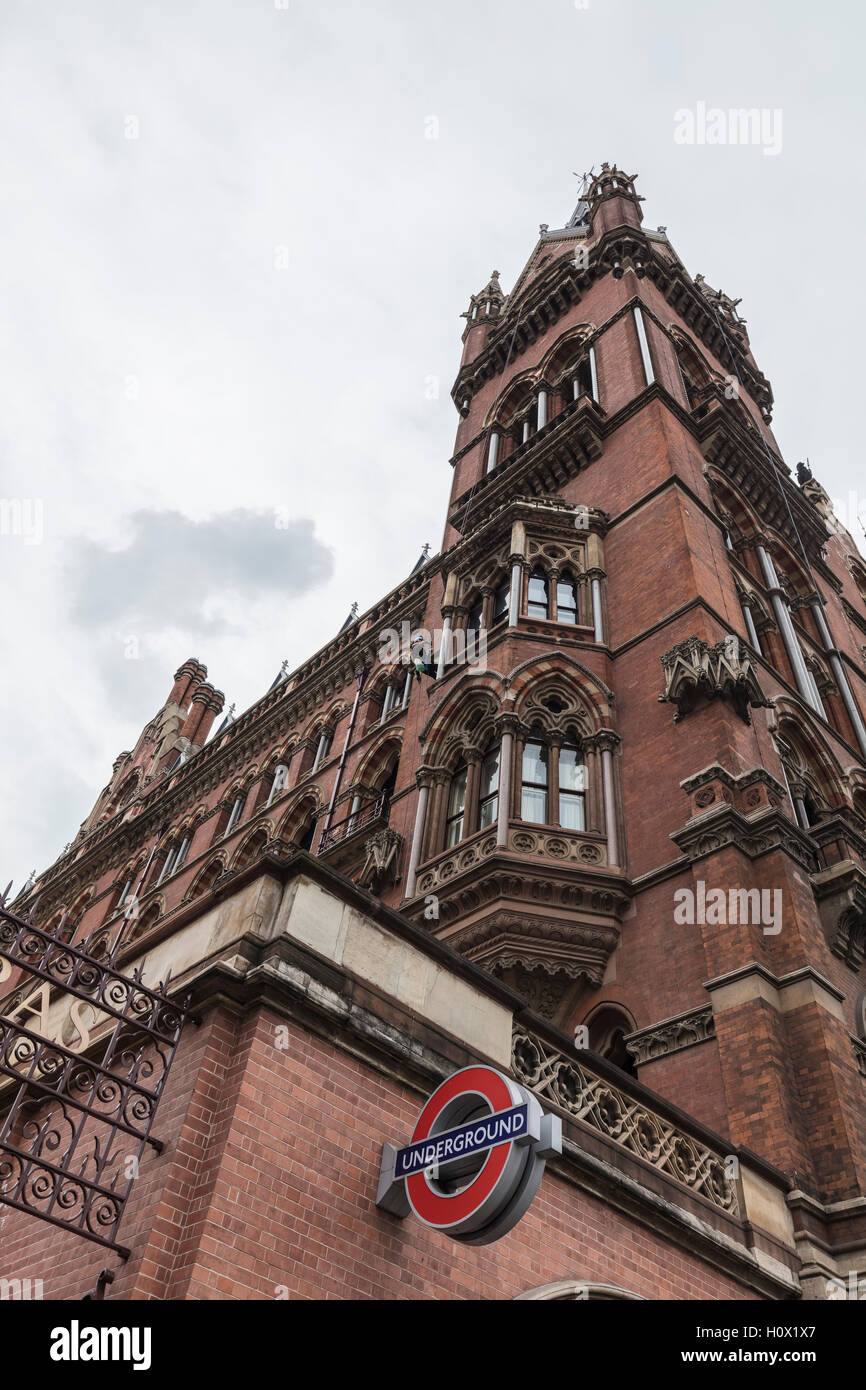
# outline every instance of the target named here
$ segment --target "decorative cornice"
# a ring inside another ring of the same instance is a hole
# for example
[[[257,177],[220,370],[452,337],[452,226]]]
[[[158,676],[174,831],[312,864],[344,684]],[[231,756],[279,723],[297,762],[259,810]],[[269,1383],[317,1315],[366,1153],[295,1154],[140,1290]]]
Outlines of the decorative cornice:
[[[624,1040],[627,1050],[639,1065],[645,1063],[708,1040],[715,1036],[715,1025],[711,1003],[659,1022],[627,1035]]]
[[[811,873],[818,869],[818,856],[812,839],[778,809],[771,807],[753,816],[746,817],[725,801],[711,805],[708,811],[694,817],[680,830],[671,834],[671,838],[692,863],[719,851],[729,845],[733,845],[749,858],[754,859],[772,852],[783,852]]]

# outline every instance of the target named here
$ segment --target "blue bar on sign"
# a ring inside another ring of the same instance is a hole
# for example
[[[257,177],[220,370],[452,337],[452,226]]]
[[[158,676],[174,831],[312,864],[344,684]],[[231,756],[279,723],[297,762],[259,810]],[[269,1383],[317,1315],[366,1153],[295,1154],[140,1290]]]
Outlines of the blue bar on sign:
[[[528,1125],[528,1107],[525,1103],[512,1108],[460,1126],[398,1150],[395,1159],[395,1178],[404,1178],[429,1167],[487,1150],[526,1134]]]

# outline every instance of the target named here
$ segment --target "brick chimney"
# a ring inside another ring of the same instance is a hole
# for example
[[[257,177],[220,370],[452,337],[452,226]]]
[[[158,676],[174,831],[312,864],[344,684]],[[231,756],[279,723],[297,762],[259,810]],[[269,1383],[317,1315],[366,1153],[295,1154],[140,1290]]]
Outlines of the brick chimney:
[[[224,709],[225,695],[206,682],[202,682],[195,690],[187,717],[179,732],[180,739],[188,739],[191,745],[200,746],[204,743],[216,717]]]

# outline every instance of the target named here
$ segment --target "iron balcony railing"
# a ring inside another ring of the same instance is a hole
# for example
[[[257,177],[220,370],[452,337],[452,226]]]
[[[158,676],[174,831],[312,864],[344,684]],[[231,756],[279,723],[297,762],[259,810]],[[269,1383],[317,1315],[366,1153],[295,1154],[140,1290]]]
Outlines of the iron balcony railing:
[[[388,793],[382,793],[378,797],[363,804],[340,821],[334,823],[322,834],[318,853],[323,853],[375,822],[388,820],[390,805]]]

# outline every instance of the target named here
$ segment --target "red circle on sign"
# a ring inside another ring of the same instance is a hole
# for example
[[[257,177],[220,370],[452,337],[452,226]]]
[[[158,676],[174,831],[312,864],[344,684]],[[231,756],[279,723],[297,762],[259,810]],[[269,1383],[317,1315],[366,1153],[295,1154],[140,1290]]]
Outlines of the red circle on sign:
[[[421,1220],[434,1227],[445,1228],[469,1217],[487,1200],[502,1175],[511,1152],[511,1141],[490,1149],[481,1170],[467,1187],[455,1195],[442,1195],[432,1190],[423,1171],[406,1178],[406,1190],[413,1209]],[[504,1079],[488,1067],[477,1066],[467,1068],[455,1074],[440,1086],[427,1103],[418,1118],[411,1140],[413,1144],[429,1137],[432,1126],[445,1106],[458,1096],[475,1093],[488,1102],[493,1113],[511,1108],[516,1103]]]

